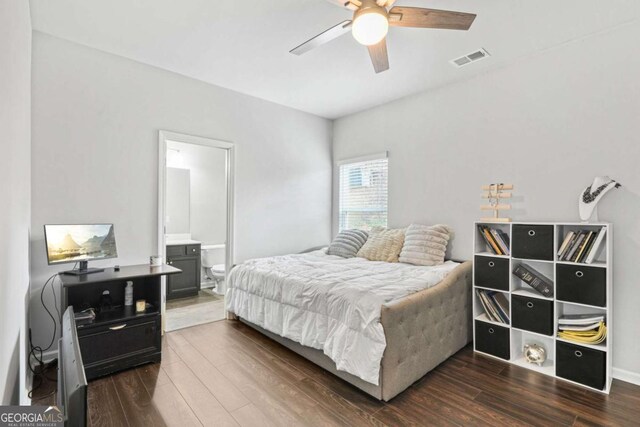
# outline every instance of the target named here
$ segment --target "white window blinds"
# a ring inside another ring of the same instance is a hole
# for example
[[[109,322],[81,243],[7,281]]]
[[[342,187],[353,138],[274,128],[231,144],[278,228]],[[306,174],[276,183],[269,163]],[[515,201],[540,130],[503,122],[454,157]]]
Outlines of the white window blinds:
[[[388,193],[388,161],[386,157],[367,160],[341,163],[339,167],[339,230],[350,229],[354,228],[368,230],[375,226],[387,227]]]

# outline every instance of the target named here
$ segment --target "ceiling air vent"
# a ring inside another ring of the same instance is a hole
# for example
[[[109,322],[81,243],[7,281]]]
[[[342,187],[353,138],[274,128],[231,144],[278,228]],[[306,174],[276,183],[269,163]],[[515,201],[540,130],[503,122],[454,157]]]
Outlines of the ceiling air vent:
[[[458,58],[454,59],[450,61],[453,65],[459,68],[478,61],[483,59],[491,55],[483,48]]]

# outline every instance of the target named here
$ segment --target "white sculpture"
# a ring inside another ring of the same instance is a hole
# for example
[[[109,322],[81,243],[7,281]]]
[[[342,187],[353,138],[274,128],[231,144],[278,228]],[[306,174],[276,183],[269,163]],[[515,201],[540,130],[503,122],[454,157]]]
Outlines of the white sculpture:
[[[593,184],[589,186],[579,195],[579,212],[581,220],[586,222],[591,221],[598,221],[597,205],[604,196],[606,194],[613,188],[619,188],[621,185],[614,180],[607,176],[599,176],[594,178]]]

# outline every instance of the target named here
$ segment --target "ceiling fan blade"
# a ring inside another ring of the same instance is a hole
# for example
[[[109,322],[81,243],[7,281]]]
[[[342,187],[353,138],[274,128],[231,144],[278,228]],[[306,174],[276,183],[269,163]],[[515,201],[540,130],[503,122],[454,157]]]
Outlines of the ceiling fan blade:
[[[376,73],[380,73],[389,69],[389,62],[387,50],[386,39],[383,39],[382,41],[374,45],[368,46],[368,50]]]
[[[301,55],[315,48],[351,31],[351,20],[346,20],[314,37],[291,50],[290,53],[297,55]]]
[[[390,9],[389,14],[389,24],[393,26],[442,29],[468,30],[476,17],[475,14],[451,11],[421,8],[396,6]]]

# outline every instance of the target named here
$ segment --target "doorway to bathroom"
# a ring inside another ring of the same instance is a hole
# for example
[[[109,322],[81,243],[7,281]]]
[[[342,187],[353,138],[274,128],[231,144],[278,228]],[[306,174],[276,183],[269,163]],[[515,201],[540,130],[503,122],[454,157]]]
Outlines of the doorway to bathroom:
[[[164,262],[183,271],[166,279],[163,288],[163,305],[162,310],[163,330],[169,331],[225,319],[224,299],[228,273],[232,265],[233,223],[233,143],[160,130],[159,139],[158,251]]]

